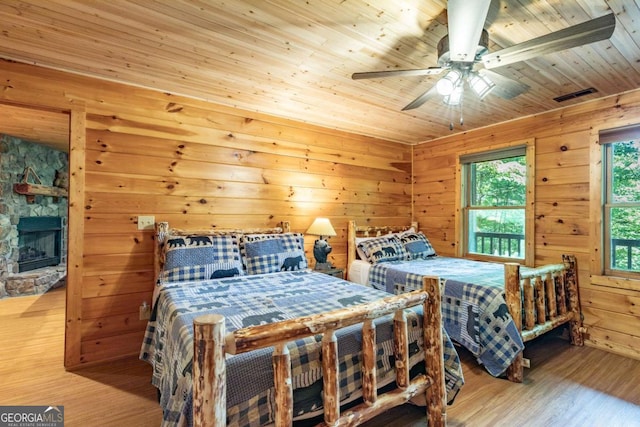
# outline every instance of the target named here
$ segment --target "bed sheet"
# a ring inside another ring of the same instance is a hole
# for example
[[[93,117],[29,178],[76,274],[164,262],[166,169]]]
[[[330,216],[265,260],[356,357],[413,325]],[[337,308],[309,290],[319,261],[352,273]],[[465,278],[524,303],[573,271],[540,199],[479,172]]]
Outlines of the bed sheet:
[[[369,277],[372,266],[369,262],[359,259],[355,259],[351,264],[348,271],[347,276],[347,280],[363,285],[369,285]]]
[[[504,297],[504,264],[476,261],[457,258],[435,256],[425,259],[419,259],[408,261],[396,261],[379,263],[372,266],[369,277],[369,285],[374,288],[397,294],[422,288],[422,279],[424,275],[436,276],[446,279],[442,295],[443,324],[450,338],[468,349],[493,377],[502,375],[515,358],[524,348],[524,344],[513,319],[509,313]]]
[[[320,273],[305,270],[165,285],[157,291],[157,297],[141,348],[140,358],[153,366],[152,384],[160,390],[164,426],[191,425],[191,407],[193,339],[193,318],[206,313],[218,313],[225,316],[227,333],[243,327],[308,315],[383,298],[390,294]],[[271,348],[227,357],[227,401],[229,425],[247,426],[268,424],[273,421],[273,375],[271,363]],[[312,337],[290,343],[294,392],[294,416],[302,418],[321,414],[321,382],[320,342]],[[341,386],[342,403],[360,398],[360,359],[361,327],[355,325],[338,331]],[[379,358],[377,370],[379,387],[393,381],[393,347],[391,328],[376,320]],[[445,342],[445,365],[448,399],[452,400],[463,383],[461,366],[455,349],[444,332]],[[411,328],[412,365],[419,366],[422,337],[419,328]],[[415,320],[417,325],[418,315],[410,314]],[[421,314],[422,307],[412,310]]]

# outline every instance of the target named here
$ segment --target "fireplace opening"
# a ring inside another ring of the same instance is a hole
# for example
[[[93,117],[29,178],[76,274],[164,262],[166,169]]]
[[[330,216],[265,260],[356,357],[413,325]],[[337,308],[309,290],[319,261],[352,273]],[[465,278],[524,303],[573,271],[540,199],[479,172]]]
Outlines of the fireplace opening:
[[[19,220],[18,226],[19,250],[18,268],[19,272],[23,272],[45,267],[59,265],[61,261],[62,229],[62,221],[61,217],[24,217]]]

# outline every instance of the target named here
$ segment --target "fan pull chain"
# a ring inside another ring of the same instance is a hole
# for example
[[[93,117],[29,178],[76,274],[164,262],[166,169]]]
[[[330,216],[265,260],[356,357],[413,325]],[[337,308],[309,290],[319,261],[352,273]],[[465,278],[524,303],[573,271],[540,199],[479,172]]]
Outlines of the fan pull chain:
[[[453,121],[453,117],[454,111],[453,113],[453,109],[450,105],[449,109],[449,113],[450,123],[449,127],[450,131],[453,131],[454,127]]]
[[[460,116],[459,121],[460,126],[464,126],[463,109],[463,101],[464,97],[461,97],[459,104],[458,103]],[[453,118],[454,112],[454,107],[450,106],[449,106],[449,114],[450,122],[449,127],[450,131],[454,130]]]

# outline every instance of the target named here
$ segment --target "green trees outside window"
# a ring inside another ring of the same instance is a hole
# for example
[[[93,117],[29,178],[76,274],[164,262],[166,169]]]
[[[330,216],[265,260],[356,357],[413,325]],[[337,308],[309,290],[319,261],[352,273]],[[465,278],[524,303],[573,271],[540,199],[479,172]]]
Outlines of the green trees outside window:
[[[473,159],[464,165],[467,189],[465,197],[467,252],[501,257],[521,259],[525,258],[525,216],[526,194],[526,155],[503,157],[497,152],[492,159]]]
[[[630,141],[616,142],[607,145],[605,150],[606,180],[604,213],[605,219],[605,241],[608,245],[607,252],[608,270],[618,270],[636,272],[640,272],[640,139]]]

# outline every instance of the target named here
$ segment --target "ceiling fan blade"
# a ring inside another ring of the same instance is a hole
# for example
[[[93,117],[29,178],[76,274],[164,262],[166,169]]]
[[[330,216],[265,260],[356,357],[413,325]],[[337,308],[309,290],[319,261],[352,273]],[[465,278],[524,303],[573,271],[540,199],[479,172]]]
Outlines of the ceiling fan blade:
[[[364,79],[379,78],[397,76],[419,76],[440,74],[444,69],[440,67],[428,67],[430,68],[420,69],[398,70],[382,71],[366,72],[352,73],[352,79],[356,80],[359,79]]]
[[[530,86],[492,71],[484,69],[478,72],[485,75],[496,85],[490,93],[492,94],[508,100],[516,97],[529,90]]]
[[[616,22],[614,14],[610,14],[594,19],[512,46],[493,53],[487,54],[482,57],[485,68],[489,69],[511,64],[516,62],[528,60],[541,55],[552,53],[575,47],[609,38],[612,34],[615,28]]]
[[[432,96],[437,94],[436,86],[432,86],[431,88],[412,101],[412,102],[405,106],[402,110],[403,111],[414,109],[419,107],[429,100]]]
[[[474,62],[483,28],[486,20],[491,0],[449,0],[447,6],[449,44],[450,60],[457,62]]]

